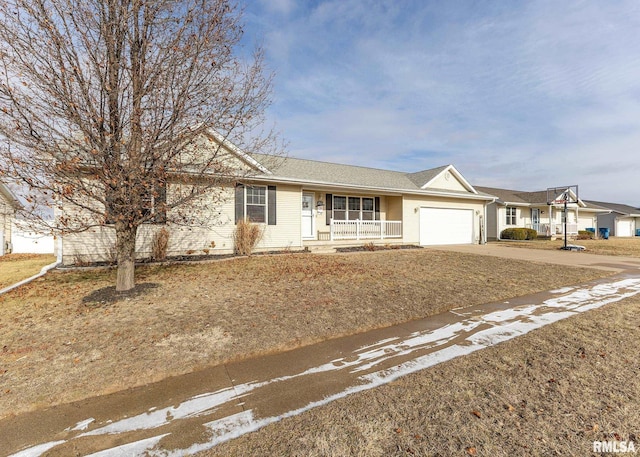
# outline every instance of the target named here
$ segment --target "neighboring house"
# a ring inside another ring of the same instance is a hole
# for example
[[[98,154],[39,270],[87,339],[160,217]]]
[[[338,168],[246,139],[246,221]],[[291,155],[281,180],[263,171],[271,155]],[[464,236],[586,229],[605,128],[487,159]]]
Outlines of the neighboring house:
[[[0,182],[0,255],[12,252],[12,225],[14,221],[16,212],[21,206],[17,199],[7,186]]]
[[[412,173],[407,173],[294,158],[276,159],[270,156],[246,154],[230,144],[224,144],[241,166],[251,168],[250,178],[244,179],[234,188],[225,189],[227,198],[221,203],[211,202],[211,211],[216,214],[217,223],[211,228],[187,228],[166,225],[170,233],[168,255],[174,255],[233,252],[233,234],[236,223],[246,217],[264,226],[264,236],[257,250],[302,249],[341,244],[361,244],[368,242],[431,245],[480,243],[486,239],[485,215],[486,205],[495,198],[475,189],[453,165]],[[64,236],[62,241],[63,263],[68,264],[84,261],[113,260],[114,228],[107,226],[99,229]],[[151,239],[162,224],[146,224],[140,228],[136,250],[140,258],[149,257],[151,250]],[[166,194],[173,191],[169,183]],[[65,207],[65,212],[78,209]]]
[[[588,201],[589,204],[596,205],[610,210],[610,212],[598,215],[598,221],[599,227],[605,228],[609,228],[611,236],[622,237],[639,236],[638,231],[640,228],[640,208],[635,208],[628,205],[594,201]]]
[[[52,230],[46,231],[39,229],[31,228],[26,224],[16,220],[12,225],[12,252],[17,254],[21,253],[26,254],[55,254],[55,237],[51,234]],[[53,226],[52,221],[49,225]]]
[[[496,200],[488,205],[487,212],[487,238],[491,240],[500,239],[501,232],[507,228],[521,227],[535,229],[539,236],[564,236],[564,205],[560,203],[552,203],[561,199],[562,192],[555,196],[550,197],[551,205],[547,200],[547,191],[530,192],[475,186],[477,191],[496,196]],[[607,213],[608,210],[592,203],[577,199],[577,203],[571,203],[567,205],[567,235],[577,235],[578,231],[592,228],[597,230],[598,224],[598,215]],[[573,201],[575,197],[572,192]]]

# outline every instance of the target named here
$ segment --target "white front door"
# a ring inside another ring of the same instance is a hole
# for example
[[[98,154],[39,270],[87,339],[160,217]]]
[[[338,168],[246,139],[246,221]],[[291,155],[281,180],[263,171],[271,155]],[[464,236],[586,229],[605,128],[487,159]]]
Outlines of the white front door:
[[[301,217],[302,215],[302,239],[315,239],[315,221],[313,211],[314,199],[315,195],[312,193],[303,193],[302,200]]]
[[[536,208],[532,208],[531,211],[532,228],[537,231],[540,231],[540,209]]]

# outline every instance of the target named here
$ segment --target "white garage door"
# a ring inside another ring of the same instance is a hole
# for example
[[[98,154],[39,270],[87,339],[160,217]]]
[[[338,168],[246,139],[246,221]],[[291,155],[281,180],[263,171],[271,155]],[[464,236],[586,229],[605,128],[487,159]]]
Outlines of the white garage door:
[[[622,237],[628,237],[632,236],[632,222],[631,220],[624,219],[622,220],[617,221],[616,230],[615,236]]]
[[[421,208],[420,209],[420,245],[470,244],[473,243],[473,211],[466,209]]]

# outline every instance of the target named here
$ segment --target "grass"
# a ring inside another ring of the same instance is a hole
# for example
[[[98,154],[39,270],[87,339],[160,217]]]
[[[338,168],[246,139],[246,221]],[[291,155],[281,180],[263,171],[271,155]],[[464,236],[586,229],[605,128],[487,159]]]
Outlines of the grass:
[[[40,272],[43,267],[56,261],[54,255],[27,254],[8,254],[10,255],[0,256],[0,290],[32,276]]]
[[[453,308],[503,300],[518,295],[574,284],[606,275],[603,271],[547,265],[542,268],[535,263],[440,251],[419,249],[330,255],[292,254],[239,258],[207,264],[139,267],[136,273],[140,291],[111,301],[114,270],[91,270],[76,272],[55,272],[0,297],[0,417],[140,385],[230,360],[293,348],[323,340],[417,319]]]
[[[272,455],[336,456],[351,455],[374,456],[592,456],[594,441],[634,441],[636,450],[640,448],[640,411],[637,407],[640,390],[639,370],[640,332],[637,316],[640,311],[640,300],[633,298],[564,320],[504,343],[402,378],[388,385],[350,396],[264,428],[197,455],[201,457]]]
[[[628,238],[621,238],[611,237],[607,240],[604,239],[568,241],[569,244],[576,244],[584,246],[589,253],[605,255],[635,257],[640,257],[640,237]],[[500,241],[495,243],[511,247],[517,247],[535,249],[558,249],[564,245],[564,240],[534,240],[530,241],[520,241],[516,242],[504,241]]]

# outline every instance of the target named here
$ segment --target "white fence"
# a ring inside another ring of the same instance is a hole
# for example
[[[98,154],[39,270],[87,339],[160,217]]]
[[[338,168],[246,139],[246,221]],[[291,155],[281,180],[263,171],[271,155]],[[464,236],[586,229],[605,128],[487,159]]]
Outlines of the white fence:
[[[330,240],[352,240],[373,239],[402,238],[402,221],[365,221],[357,220],[351,221],[335,220],[331,219],[330,224]]]
[[[564,223],[554,223],[552,224],[530,224],[526,225],[526,228],[531,228],[536,230],[540,236],[564,235]],[[578,223],[567,223],[567,235],[578,235]]]

